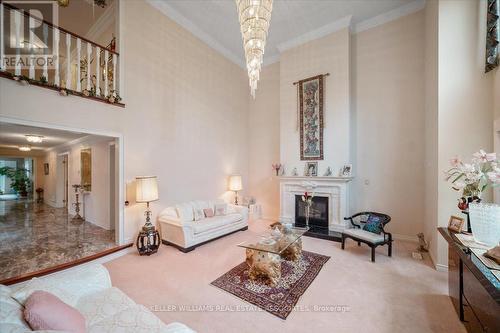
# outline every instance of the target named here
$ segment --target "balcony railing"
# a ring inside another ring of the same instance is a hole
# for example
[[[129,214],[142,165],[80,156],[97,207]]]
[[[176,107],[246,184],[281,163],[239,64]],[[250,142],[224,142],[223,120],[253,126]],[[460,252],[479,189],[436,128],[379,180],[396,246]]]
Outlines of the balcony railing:
[[[122,106],[118,83],[118,68],[119,54],[115,50],[116,42],[114,38],[107,46],[103,46],[31,14],[6,2],[0,1],[0,16],[2,23],[0,27],[0,75],[9,78],[25,83],[25,82],[59,91],[63,95],[75,95],[115,104]]]

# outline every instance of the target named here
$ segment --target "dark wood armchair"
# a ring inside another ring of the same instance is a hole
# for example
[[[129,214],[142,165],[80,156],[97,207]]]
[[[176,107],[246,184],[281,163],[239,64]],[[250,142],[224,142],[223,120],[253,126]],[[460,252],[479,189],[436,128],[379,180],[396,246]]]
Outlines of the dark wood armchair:
[[[344,220],[349,220],[352,228],[344,230],[342,234],[342,243],[341,248],[345,249],[345,239],[350,238],[356,240],[359,246],[364,243],[371,247],[371,261],[375,263],[375,247],[388,244],[388,256],[392,257],[392,234],[385,231],[384,229],[385,225],[391,221],[391,217],[385,214],[374,212],[361,212],[349,217],[344,218]],[[380,234],[364,230],[363,228],[366,224],[370,215],[378,218],[380,222]]]

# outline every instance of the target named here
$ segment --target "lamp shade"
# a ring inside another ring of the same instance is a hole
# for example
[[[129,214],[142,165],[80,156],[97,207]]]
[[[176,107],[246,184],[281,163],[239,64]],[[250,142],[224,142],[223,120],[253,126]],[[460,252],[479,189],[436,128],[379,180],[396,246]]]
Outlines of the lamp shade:
[[[158,191],[157,176],[142,176],[140,177],[136,177],[136,202],[149,202],[153,201],[158,200]]]
[[[242,180],[241,175],[231,175],[229,179],[229,189],[232,191],[238,191],[242,190]]]

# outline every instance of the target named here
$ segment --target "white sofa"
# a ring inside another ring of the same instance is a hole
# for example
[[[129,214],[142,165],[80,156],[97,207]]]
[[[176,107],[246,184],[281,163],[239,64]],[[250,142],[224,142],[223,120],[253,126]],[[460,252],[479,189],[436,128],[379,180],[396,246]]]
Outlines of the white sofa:
[[[203,209],[210,208],[215,209],[215,204],[223,204],[223,201],[218,200],[214,201],[193,201],[180,204],[164,209],[160,214],[158,218],[160,225],[162,241],[164,244],[171,245],[184,252],[188,252],[200,245],[223,236],[240,230],[244,230],[248,229],[248,208],[243,206],[239,206],[228,204],[226,215],[204,218],[194,221],[194,209],[199,208]]]
[[[0,284],[0,333],[19,333],[32,331],[23,318],[23,306],[30,294],[36,290],[42,290],[52,293],[68,304],[76,308],[85,318],[88,333],[104,333],[109,332],[132,333],[142,332],[146,333],[195,333],[185,325],[178,323],[165,324],[145,307],[137,304],[119,289],[111,286],[111,279],[105,267],[97,264],[91,264],[41,278],[35,278],[20,286],[10,287]]]

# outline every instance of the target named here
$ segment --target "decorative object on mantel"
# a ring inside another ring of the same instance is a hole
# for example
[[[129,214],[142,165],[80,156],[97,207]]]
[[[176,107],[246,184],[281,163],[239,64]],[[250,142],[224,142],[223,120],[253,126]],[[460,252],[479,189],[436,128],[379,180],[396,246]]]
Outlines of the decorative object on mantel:
[[[281,167],[280,176],[285,176],[286,175],[285,172],[285,168],[283,164]]]
[[[280,168],[281,170],[282,165],[278,163],[273,163],[272,165],[273,171],[274,169],[277,177],[279,174]]]
[[[306,224],[306,228],[309,228],[309,224],[310,208],[312,207],[313,203],[314,194],[311,195],[307,192],[305,192],[303,196],[301,198],[302,200],[305,204],[305,214]]]
[[[327,167],[327,169],[324,174],[325,177],[328,177],[333,175],[333,172],[331,168],[329,167]]]
[[[231,175],[229,179],[229,190],[236,192],[235,193],[235,200],[234,204],[237,205],[238,205],[238,191],[240,191],[243,189],[242,184],[242,180],[241,175]]]
[[[318,175],[318,162],[306,162],[306,164],[304,172],[304,176],[314,177]]]
[[[499,64],[499,49],[498,51],[500,28],[500,0],[488,0],[487,7],[487,27],[486,34],[485,73],[486,73],[497,67]]]
[[[138,235],[136,245],[140,255],[150,255],[157,252],[160,244],[160,236],[154,225],[151,222],[151,211],[148,206],[150,202],[158,200],[158,191],[157,176],[142,176],[140,177],[136,177],[136,202],[141,203],[147,203],[147,210],[145,211],[146,221],[145,225],[142,228]]]
[[[448,225],[448,229],[454,232],[459,233],[462,231],[462,227],[464,223],[464,219],[459,217],[454,216],[450,216],[449,222]]]
[[[294,167],[292,171],[291,176],[298,176],[298,172],[296,167]]]
[[[351,177],[352,173],[352,164],[347,164],[343,166],[340,172],[340,176],[343,177]]]
[[[293,83],[298,85],[298,98],[300,121],[300,160],[323,160],[323,130],[324,126],[323,115],[323,77],[330,74],[325,74],[312,77]]]
[[[494,187],[500,185],[500,167],[495,153],[487,153],[483,150],[474,153],[470,163],[464,163],[458,156],[450,160],[451,168],[445,172],[445,180],[452,182],[452,189],[459,192],[462,192],[462,196],[459,200],[458,206],[468,218],[468,232],[473,232],[476,241],[481,242],[481,239],[491,242],[492,233],[496,234],[500,234],[500,226],[499,219],[495,220],[495,216],[499,216],[500,206],[496,205],[480,205],[482,192],[489,187]],[[473,217],[470,207],[475,204]],[[474,232],[474,225],[477,224],[477,232]]]
[[[273,4],[273,0],[260,0],[256,1],[240,0],[236,0],[241,33],[242,35],[250,88],[252,97],[255,98],[255,92],[261,68],[268,31],[270,23]]]

